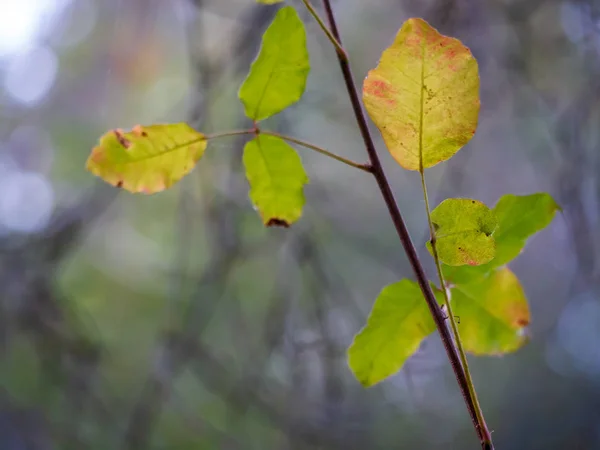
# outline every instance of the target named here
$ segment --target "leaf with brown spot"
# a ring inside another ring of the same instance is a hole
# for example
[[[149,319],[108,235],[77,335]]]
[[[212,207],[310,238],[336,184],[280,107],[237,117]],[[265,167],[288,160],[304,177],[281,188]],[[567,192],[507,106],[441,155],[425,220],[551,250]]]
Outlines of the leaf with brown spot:
[[[399,164],[410,171],[428,168],[450,158],[472,138],[477,127],[480,104],[479,97],[479,79],[477,63],[470,51],[459,40],[442,35],[422,19],[409,19],[403,25],[391,46],[384,51],[377,67],[369,72],[363,84],[363,100],[370,117],[379,129],[388,149]]]
[[[293,148],[279,137],[260,134],[246,145],[244,149],[243,160],[250,187],[250,197],[260,214],[266,226],[280,226],[287,227],[300,218],[305,201],[303,189],[308,179],[299,156]]]
[[[167,189],[191,171],[197,162],[203,155],[207,145],[205,136],[184,123],[145,126],[137,125],[129,133],[119,129],[110,131],[101,137],[99,145],[93,149],[86,165],[88,170],[108,183],[131,192],[151,194]]]
[[[431,219],[435,229],[435,234],[437,241],[436,247],[439,259],[448,265],[453,266],[469,265],[474,266],[484,264],[494,259],[496,245],[492,235],[497,226],[497,220],[493,211],[480,201],[462,198],[451,198],[445,200],[432,211]],[[432,252],[431,244],[427,242],[427,248]]]
[[[468,351],[475,354],[500,354],[514,351],[521,347],[528,339],[526,329],[530,321],[530,313],[524,291],[516,275],[509,269],[505,267],[494,271],[486,277],[467,284],[457,285],[451,289],[451,301],[454,314],[460,316],[461,320],[459,331],[464,348]]]
[[[525,247],[528,239],[533,235],[548,226],[561,208],[549,194],[540,192],[528,195],[519,196],[510,194],[505,195],[500,198],[493,210],[498,222],[498,226],[493,235],[496,246],[496,254],[493,260],[483,265],[476,267],[463,266],[459,267],[444,266],[443,270],[447,279],[455,283],[464,283],[482,276],[497,267],[507,264],[520,254]]]

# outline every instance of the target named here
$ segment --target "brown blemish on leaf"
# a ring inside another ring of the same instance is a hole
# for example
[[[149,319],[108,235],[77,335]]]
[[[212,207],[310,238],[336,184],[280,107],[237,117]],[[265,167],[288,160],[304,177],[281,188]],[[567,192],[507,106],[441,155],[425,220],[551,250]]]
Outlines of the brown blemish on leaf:
[[[93,163],[99,164],[104,160],[106,155],[105,154],[102,150],[103,149],[96,147],[98,148],[93,149],[90,159]]]
[[[137,125],[132,129],[132,133],[137,136],[140,137],[147,137],[148,135],[141,125]]]
[[[119,129],[115,129],[113,132],[115,135],[118,141],[123,147],[127,149],[131,147],[131,142],[125,138],[123,131],[124,130]]]
[[[280,227],[289,228],[290,224],[286,221],[282,219],[276,218],[271,218],[266,224],[267,227]]]
[[[518,318],[516,322],[519,327],[525,327],[529,325],[529,320],[526,318]]]
[[[122,188],[123,184],[123,181],[121,180],[117,182],[115,186],[118,188]]]
[[[388,104],[392,105],[396,103],[392,98],[390,98],[394,91],[390,84],[386,81],[382,80],[373,80],[367,79],[364,85],[363,89],[364,93],[369,94],[382,99],[386,101]]]

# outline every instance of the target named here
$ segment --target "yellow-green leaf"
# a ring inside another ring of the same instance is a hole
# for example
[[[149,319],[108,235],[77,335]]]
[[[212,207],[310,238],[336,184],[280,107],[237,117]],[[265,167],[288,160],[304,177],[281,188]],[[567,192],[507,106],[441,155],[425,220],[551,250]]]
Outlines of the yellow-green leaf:
[[[278,113],[299,100],[304,92],[310,68],[308,52],[306,45],[306,34],[304,25],[293,7],[287,6],[279,10],[273,21],[264,34],[260,51],[239,91],[239,97],[244,105],[246,115],[257,122]]]
[[[459,331],[464,348],[468,351],[475,354],[500,354],[517,350],[526,342],[527,338],[526,328],[530,321],[529,309],[525,295],[518,279],[511,270],[505,267],[492,272],[489,276],[468,284],[456,286],[451,289],[453,313],[460,318]]]
[[[86,165],[88,170],[108,183],[132,192],[151,194],[167,189],[191,171],[197,162],[203,155],[207,145],[205,137],[185,123],[144,126],[138,125],[128,132],[118,129],[112,130],[101,137],[99,145],[93,149]]]
[[[496,255],[489,263],[476,267],[444,267],[444,273],[449,280],[456,283],[463,283],[489,272],[495,268],[507,264],[522,252],[526,244],[527,239],[550,224],[560,207],[548,193],[535,193],[533,194],[520,196],[509,194],[502,196],[493,209],[495,215],[498,221],[498,226],[493,235],[496,245]]]
[[[472,138],[477,127],[480,104],[478,66],[469,49],[456,39],[444,36],[422,19],[409,19],[403,25],[391,46],[384,51],[377,67],[369,72],[363,84],[363,99],[369,115],[380,131],[388,149],[399,164],[409,170],[425,169],[450,158]]]
[[[403,365],[407,359],[417,351],[422,341],[436,329],[426,302],[417,283],[404,279],[399,282],[386,286],[381,292],[376,300],[365,327],[356,336],[348,351],[348,362],[351,369],[358,381],[365,386],[369,387],[396,373]],[[443,303],[443,294],[437,290],[433,289],[439,304]]]
[[[516,257],[524,248],[526,241],[529,237],[550,224],[556,212],[561,208],[548,193],[536,193],[530,195],[520,196],[509,194],[502,196],[494,208],[495,215],[498,219],[499,226],[494,236],[497,243],[497,255],[493,262],[496,267],[507,263]]]
[[[484,203],[471,199],[465,199],[451,198],[444,201],[430,213],[435,230],[437,252],[440,260],[449,266],[469,265],[473,266],[487,263],[493,259],[495,254],[495,243],[492,234],[496,228],[497,222],[495,215]],[[432,252],[431,244],[427,242],[427,248]]]
[[[300,157],[293,148],[280,138],[266,135],[260,135],[245,145],[243,159],[250,187],[250,197],[259,212],[266,226],[282,226],[287,227],[300,218],[305,200],[303,190],[303,186],[308,183],[308,177],[303,167]]]

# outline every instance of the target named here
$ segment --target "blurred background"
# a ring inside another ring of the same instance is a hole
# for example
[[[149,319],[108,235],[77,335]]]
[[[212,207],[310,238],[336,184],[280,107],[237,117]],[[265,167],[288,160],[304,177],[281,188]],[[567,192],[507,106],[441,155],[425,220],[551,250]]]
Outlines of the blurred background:
[[[250,202],[240,157],[245,139],[231,137],[213,142],[197,169],[171,190],[151,196],[133,195],[108,186],[84,170],[85,160],[101,134],[111,128],[185,120],[206,133],[248,127],[236,94],[277,6],[258,5],[252,0],[0,0],[0,450],[216,449],[477,449],[479,445],[437,334],[430,337],[399,374],[370,389],[363,389],[347,368],[345,353],[382,286],[413,275],[372,177],[300,148],[310,178],[304,217],[290,229],[265,229]],[[423,17],[443,33],[463,40],[480,62],[482,106],[479,127],[474,139],[451,160],[427,171],[433,205],[450,196],[475,197],[492,206],[505,193],[551,192],[564,209],[548,228],[530,240],[525,252],[511,264],[528,294],[532,315],[531,342],[513,355],[470,358],[471,370],[497,449],[600,449],[600,3],[596,0],[340,0],[334,3],[345,46],[360,84],[407,17]],[[312,69],[303,101],[268,121],[269,128],[304,139],[361,162],[366,158],[332,47],[299,1],[293,1],[307,24]],[[425,247],[427,230],[418,174],[402,170],[390,157],[373,126],[382,160],[429,275],[436,273]]]

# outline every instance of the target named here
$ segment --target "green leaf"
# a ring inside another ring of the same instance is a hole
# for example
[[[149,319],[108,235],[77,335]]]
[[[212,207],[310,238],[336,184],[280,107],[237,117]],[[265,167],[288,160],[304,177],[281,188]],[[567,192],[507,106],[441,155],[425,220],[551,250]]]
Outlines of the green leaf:
[[[456,39],[444,36],[422,19],[409,19],[403,25],[391,46],[384,51],[376,69],[370,71],[363,84],[363,99],[369,115],[380,131],[388,149],[399,164],[407,170],[419,170],[431,167],[451,157],[472,138],[477,127],[480,104],[478,66],[469,49]]]
[[[147,126],[135,126],[129,133],[119,129],[112,130],[101,137],[99,145],[93,149],[86,165],[87,170],[101,178],[108,183],[132,192],[151,194],[167,189],[191,171],[204,153],[207,143],[204,135],[196,131],[184,122],[175,124],[162,124]]]
[[[504,265],[516,257],[523,249],[529,237],[549,225],[560,207],[548,193],[538,193],[519,197],[513,194],[503,195],[494,208],[500,226],[494,236],[497,243],[497,253],[493,263],[496,266]]]
[[[445,200],[432,211],[431,218],[435,228],[436,244],[439,259],[448,265],[457,266],[468,264],[473,266],[487,263],[493,259],[495,254],[495,243],[492,235],[497,225],[497,221],[493,212],[483,203],[477,200],[452,198]],[[427,242],[427,248],[432,252],[431,244]]]
[[[525,295],[518,279],[507,267],[495,271],[488,276],[468,284],[455,286],[451,290],[451,298],[453,313],[460,318],[459,333],[465,350],[475,354],[500,354],[517,350],[527,341],[526,328],[530,321],[530,313]]]
[[[280,138],[266,135],[260,135],[245,145],[243,159],[250,187],[250,198],[260,213],[265,226],[281,226],[288,227],[300,217],[305,200],[303,192],[303,186],[308,183],[308,177],[302,165],[301,159],[294,149]]]
[[[493,210],[498,220],[498,227],[494,233],[494,239],[496,243],[496,257],[488,263],[478,267],[451,267],[445,266],[443,270],[446,277],[456,283],[467,282],[481,276],[497,267],[507,264],[522,252],[529,237],[549,225],[560,207],[548,193],[536,193],[528,195],[520,196],[508,194],[500,198]]]
[[[426,302],[417,283],[404,279],[399,282],[386,286],[381,292],[376,300],[365,327],[356,336],[348,351],[348,360],[350,368],[360,383],[367,387],[371,386],[396,373],[410,356],[417,351],[422,341],[436,329]],[[443,296],[441,292],[433,289],[439,304],[443,303]]]
[[[239,97],[244,105],[246,115],[257,122],[280,112],[300,99],[305,90],[306,82],[310,69],[309,58],[306,43],[306,34],[304,26],[293,7],[287,6],[279,10],[273,21],[264,34],[260,51],[258,56],[252,65],[248,76],[240,88]]]

